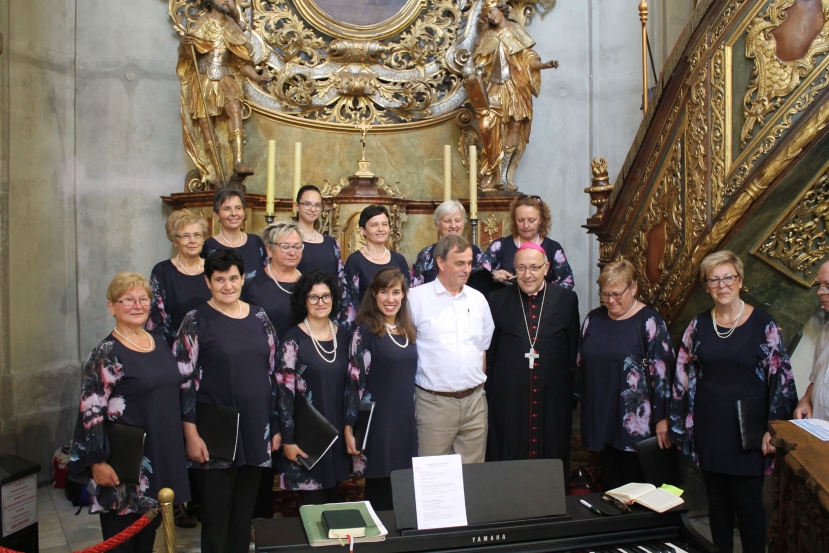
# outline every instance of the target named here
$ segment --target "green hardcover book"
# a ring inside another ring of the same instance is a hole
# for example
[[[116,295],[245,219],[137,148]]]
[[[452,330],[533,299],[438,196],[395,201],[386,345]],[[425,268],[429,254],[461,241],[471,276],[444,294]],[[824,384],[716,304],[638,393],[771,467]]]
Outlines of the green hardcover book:
[[[327,512],[331,513],[339,511],[357,511],[365,528],[365,536],[353,539],[355,543],[384,541],[388,532],[374,511],[369,502],[357,502],[319,505],[303,505],[300,509],[300,514],[309,543],[313,547],[344,544],[346,538],[329,538],[329,530],[323,519],[323,514]]]

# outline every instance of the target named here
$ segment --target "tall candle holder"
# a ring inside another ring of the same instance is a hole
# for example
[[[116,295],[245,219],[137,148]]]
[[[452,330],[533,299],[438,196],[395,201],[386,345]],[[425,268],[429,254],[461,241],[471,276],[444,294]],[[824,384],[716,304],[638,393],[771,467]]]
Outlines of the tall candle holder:
[[[470,219],[472,239],[474,245],[477,246],[479,245],[478,232],[478,217]]]
[[[265,213],[264,216],[267,225],[269,225],[273,223],[275,218],[275,213]]]

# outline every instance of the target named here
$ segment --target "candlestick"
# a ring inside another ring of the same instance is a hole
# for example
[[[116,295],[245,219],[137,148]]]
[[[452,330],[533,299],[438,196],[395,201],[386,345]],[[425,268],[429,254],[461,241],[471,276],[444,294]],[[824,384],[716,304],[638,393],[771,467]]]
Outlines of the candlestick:
[[[268,143],[267,175],[266,196],[266,214],[274,214],[275,183],[276,161],[275,162],[276,152],[276,140],[269,140]]]
[[[444,201],[451,200],[451,149],[450,145],[444,145]]]
[[[477,181],[477,150],[476,145],[469,145],[469,152],[470,184],[470,219],[474,220],[478,220]]]
[[[301,168],[302,146],[301,142],[295,142],[294,169],[293,192],[292,201],[294,204],[293,215],[297,215],[296,207],[297,195],[301,186]]]

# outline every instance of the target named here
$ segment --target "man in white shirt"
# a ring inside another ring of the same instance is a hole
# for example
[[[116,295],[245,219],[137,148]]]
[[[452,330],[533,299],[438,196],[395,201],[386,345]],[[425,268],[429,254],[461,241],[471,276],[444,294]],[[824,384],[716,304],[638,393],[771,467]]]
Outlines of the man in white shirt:
[[[450,234],[441,239],[433,249],[439,272],[437,278],[433,281],[410,290],[408,298],[413,320],[417,329],[418,363],[416,377],[416,412],[420,455],[425,456],[455,453],[461,455],[463,463],[484,462],[487,430],[487,402],[484,393],[486,351],[493,335],[494,325],[487,301],[481,293],[465,285],[471,272],[473,254],[470,244],[461,236]]]
[[[810,418],[820,419],[829,421],[829,323],[825,323],[817,340],[812,371],[809,378],[810,383],[803,397],[795,408],[794,415],[795,419]],[[821,301],[821,305],[825,312],[829,313],[829,261],[823,263],[818,272],[818,277],[815,285],[817,293]]]

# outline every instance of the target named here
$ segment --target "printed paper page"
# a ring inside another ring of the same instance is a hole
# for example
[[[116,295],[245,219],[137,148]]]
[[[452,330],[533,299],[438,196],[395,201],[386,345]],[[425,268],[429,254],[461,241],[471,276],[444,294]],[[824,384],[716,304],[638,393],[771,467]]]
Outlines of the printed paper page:
[[[829,421],[825,421],[820,419],[798,419],[796,420],[791,420],[791,422],[810,433],[822,441],[829,441]]]
[[[463,526],[467,525],[461,456],[456,454],[413,458],[413,471],[418,529],[430,529]]]

